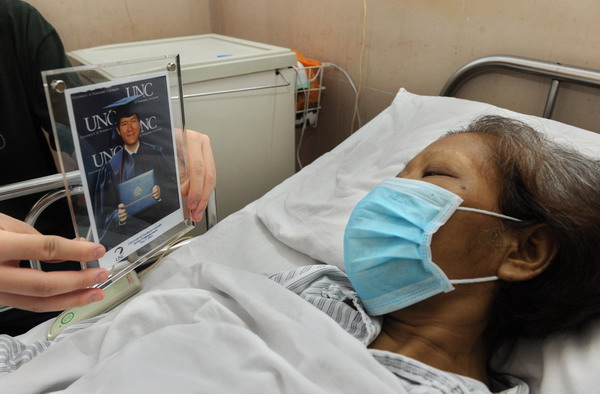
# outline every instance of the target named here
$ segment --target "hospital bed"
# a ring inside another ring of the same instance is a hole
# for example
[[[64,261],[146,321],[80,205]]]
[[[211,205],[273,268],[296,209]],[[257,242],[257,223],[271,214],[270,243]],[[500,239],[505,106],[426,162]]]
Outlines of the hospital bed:
[[[341,144],[263,196],[170,255],[143,279],[144,288],[138,295],[92,321],[68,329],[53,342],[43,342],[50,322],[38,326],[12,342],[11,364],[4,362],[4,375],[0,379],[0,392],[89,392],[326,393],[403,393],[394,375],[377,363],[358,341],[339,328],[333,320],[291,292],[266,278],[268,274],[306,265],[324,263],[343,267],[342,236],[346,221],[355,203],[384,178],[396,175],[413,156],[445,132],[463,126],[482,114],[497,114],[521,120],[556,139],[574,145],[589,155],[600,158],[600,135],[549,119],[562,81],[599,86],[600,72],[520,58],[496,56],[478,60],[460,69],[447,83],[441,96],[420,96],[401,89],[389,107]],[[600,362],[600,322],[592,322],[580,333],[519,343],[514,351],[494,360],[497,368],[527,380],[533,392],[589,393],[597,390],[596,369]],[[542,76],[550,82],[549,94],[543,116],[525,115],[484,103],[448,97],[469,78],[499,67]]]

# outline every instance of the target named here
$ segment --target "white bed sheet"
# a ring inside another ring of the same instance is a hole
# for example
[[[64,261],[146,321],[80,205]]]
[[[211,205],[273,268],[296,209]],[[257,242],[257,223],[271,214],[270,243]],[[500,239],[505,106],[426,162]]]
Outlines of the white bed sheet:
[[[262,392],[403,392],[395,377],[375,361],[362,345],[318,310],[260,274],[281,271],[292,267],[324,262],[342,267],[342,236],[345,223],[353,205],[384,177],[395,175],[412,156],[446,131],[465,124],[481,114],[497,113],[525,120],[539,129],[577,143],[591,154],[600,156],[600,136],[559,123],[521,115],[484,104],[450,98],[417,96],[401,90],[390,107],[350,138],[254,203],[223,221],[188,246],[175,252],[143,279],[144,288],[140,294],[118,307],[92,326],[65,338],[14,372],[0,378],[0,392],[45,392],[69,388],[66,392]],[[504,365],[504,369],[531,382],[533,392],[590,392],[596,389],[593,366],[600,365],[600,332],[591,326],[583,335],[523,344]],[[48,321],[18,339],[29,344],[44,339]]]
[[[190,245],[175,252],[143,279],[144,289],[140,294],[110,312],[101,320],[90,327],[66,337],[15,371],[0,378],[0,392],[12,393],[64,391],[70,393],[138,393],[196,392],[209,393],[308,393],[363,392],[404,393],[396,377],[372,358],[361,343],[345,332],[329,317],[293,293],[258,272],[276,272],[282,269],[314,263],[312,259],[293,250],[273,239],[256,217],[254,204],[240,212],[225,220]],[[18,338],[27,344],[43,339],[48,322]]]

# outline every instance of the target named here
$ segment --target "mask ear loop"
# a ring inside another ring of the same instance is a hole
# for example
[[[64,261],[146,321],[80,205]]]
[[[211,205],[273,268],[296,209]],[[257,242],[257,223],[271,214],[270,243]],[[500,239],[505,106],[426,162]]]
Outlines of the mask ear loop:
[[[488,277],[477,278],[469,279],[461,279],[450,280],[448,281],[452,284],[462,284],[479,283],[493,281],[501,279],[497,276],[490,276]]]
[[[518,222],[523,222],[522,220],[505,215],[498,213],[480,209],[467,207],[458,207],[457,210],[460,210],[474,212],[484,214]],[[462,284],[479,283],[492,281],[499,280],[499,276],[490,276],[488,277],[477,278],[469,279],[462,279],[448,280],[452,284]]]
[[[469,211],[484,214],[501,218],[518,222],[523,222],[522,220],[505,215],[498,213],[480,209],[467,207],[458,207],[457,210]]]

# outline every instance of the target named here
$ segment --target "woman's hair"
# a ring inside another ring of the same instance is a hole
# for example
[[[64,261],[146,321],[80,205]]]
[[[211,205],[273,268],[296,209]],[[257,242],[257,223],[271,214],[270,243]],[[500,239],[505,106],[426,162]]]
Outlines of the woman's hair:
[[[558,243],[558,252],[545,271],[531,280],[519,282],[502,282],[492,312],[487,331],[487,338],[493,348],[504,342],[522,337],[527,338],[542,338],[554,333],[578,329],[592,318],[600,315],[600,166],[599,162],[578,152],[574,149],[552,141],[523,122],[497,116],[483,116],[458,132],[478,133],[491,149],[491,163],[497,166],[501,187],[499,198],[499,206],[503,214],[522,219],[524,223],[505,221],[507,226],[521,227],[544,222],[553,229]]]

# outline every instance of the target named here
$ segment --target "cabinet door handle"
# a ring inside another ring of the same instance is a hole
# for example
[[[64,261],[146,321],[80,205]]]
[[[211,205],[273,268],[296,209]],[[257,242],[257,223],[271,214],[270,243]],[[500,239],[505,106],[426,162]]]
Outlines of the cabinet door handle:
[[[191,94],[183,95],[183,98],[190,98],[208,96],[221,94],[241,92],[275,88],[284,87],[290,86],[291,83],[285,77],[278,69],[274,71],[276,75],[281,77],[285,82],[278,84],[266,85],[234,89],[226,90]],[[172,99],[178,99],[180,96],[173,96]]]

